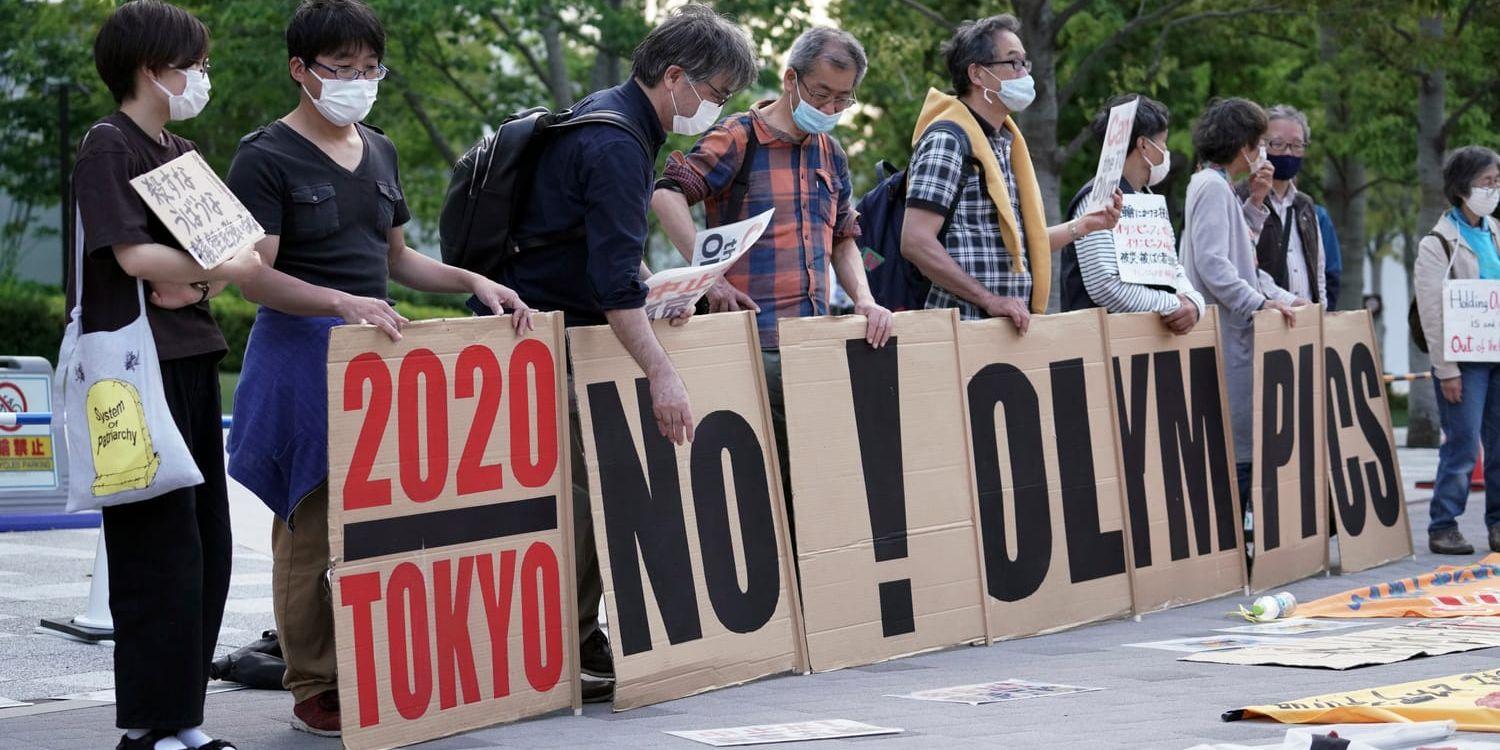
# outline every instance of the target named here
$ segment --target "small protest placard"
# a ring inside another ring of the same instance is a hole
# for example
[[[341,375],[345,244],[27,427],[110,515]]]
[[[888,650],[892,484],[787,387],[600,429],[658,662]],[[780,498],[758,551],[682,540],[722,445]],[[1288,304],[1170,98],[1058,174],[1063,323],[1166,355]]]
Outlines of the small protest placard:
[[[1246,648],[1255,646],[1285,642],[1292,639],[1277,638],[1254,635],[1216,635],[1127,644],[1127,647],[1145,648],[1194,654],[1199,652]]]
[[[1139,100],[1136,98],[1112,108],[1091,193],[1085,204],[1085,214],[1105,208],[1109,204],[1121,178],[1125,159],[1129,149],[1129,138]]]
[[[1098,691],[1103,688],[1080,687],[1016,680],[1001,681],[928,690],[901,695],[884,696],[927,701],[963,703],[973,705],[1020,700],[1033,698]]]
[[[1308,618],[1289,618],[1269,622],[1216,629],[1218,632],[1278,636],[1296,635],[1340,630],[1364,625],[1369,623],[1312,619]]]
[[[1443,343],[1445,358],[1453,362],[1500,362],[1500,281],[1475,279],[1453,279],[1443,282]]]
[[[1276,642],[1234,650],[1191,654],[1181,660],[1242,665],[1273,665],[1341,670],[1365,666],[1392,663],[1420,656],[1434,656],[1500,646],[1500,623],[1494,623],[1490,617],[1468,617],[1448,620],[1431,620],[1385,628],[1306,639],[1280,639]]]
[[[850,720],[834,719],[767,725],[688,731],[669,731],[664,733],[717,747],[752,745],[892,734],[902,733],[903,729],[879,727]]]
[[[1175,283],[1178,265],[1175,236],[1169,217],[1165,196],[1154,194],[1134,193],[1124,196],[1121,217],[1113,231],[1114,246],[1121,279],[1123,282],[1172,287]]]
[[[715,282],[754,245],[768,225],[774,208],[747,220],[699,232],[696,237],[693,265],[665,270],[652,274],[645,282],[648,290],[645,308],[649,320],[670,317],[682,310],[693,307]]]
[[[151,210],[168,228],[174,237],[205,269],[212,268],[232,256],[237,251],[265,237],[264,230],[196,151],[190,151],[153,170],[130,180],[132,186]]]

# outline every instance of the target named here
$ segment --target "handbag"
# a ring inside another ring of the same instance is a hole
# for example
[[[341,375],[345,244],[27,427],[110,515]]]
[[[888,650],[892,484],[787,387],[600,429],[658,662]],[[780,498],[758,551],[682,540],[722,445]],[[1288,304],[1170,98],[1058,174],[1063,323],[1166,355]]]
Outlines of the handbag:
[[[158,356],[146,311],[143,282],[136,278],[139,315],[130,323],[114,331],[82,332],[81,316],[83,293],[84,233],[80,212],[75,204],[74,299],[61,345],[54,380],[54,403],[62,405],[63,432],[68,448],[70,478],[66,510],[72,512],[142,501],[205,481],[173,418],[164,393]]]

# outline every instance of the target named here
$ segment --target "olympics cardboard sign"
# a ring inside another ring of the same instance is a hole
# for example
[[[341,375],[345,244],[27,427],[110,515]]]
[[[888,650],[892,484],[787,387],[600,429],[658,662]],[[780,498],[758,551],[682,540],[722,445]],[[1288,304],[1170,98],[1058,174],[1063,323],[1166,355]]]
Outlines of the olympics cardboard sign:
[[[541,314],[534,333],[516,336],[508,316],[417,322],[407,327],[398,343],[371,326],[342,326],[331,333],[328,361],[331,579],[345,747],[355,750],[390,748],[579,705],[573,559],[562,315]]]

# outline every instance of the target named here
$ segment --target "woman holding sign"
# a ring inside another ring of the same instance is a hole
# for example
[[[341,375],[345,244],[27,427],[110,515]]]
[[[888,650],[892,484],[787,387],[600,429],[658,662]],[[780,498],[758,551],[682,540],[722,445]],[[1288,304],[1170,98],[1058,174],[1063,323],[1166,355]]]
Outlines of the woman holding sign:
[[[207,675],[220,628],[229,581],[232,546],[224,468],[217,364],[228,348],[205,301],[227,282],[239,282],[259,271],[259,255],[247,248],[207,271],[191,257],[130,183],[196,147],[165,129],[166,123],[195,117],[208,103],[208,31],[191,13],[165,3],[143,0],[119,6],[100,28],[93,47],[96,69],[120,107],[92,126],[80,145],[73,177],[80,234],[69,287],[70,308],[79,312],[81,339],[96,334],[125,338],[143,313],[151,336],[127,346],[123,361],[78,360],[65,374],[71,387],[88,385],[90,406],[97,396],[114,407],[96,411],[119,444],[154,443],[148,463],[135,465],[138,487],[150,489],[155,478],[184,467],[171,465],[173,436],[142,428],[155,420],[147,411],[164,401],[202,483],[102,509],[113,625],[117,725],[126,731],[116,747],[122,750],[217,750],[234,746],[202,732]],[[149,358],[157,359],[162,402],[125,384],[127,376],[107,377],[110,367],[150,374]],[[96,452],[93,467],[103,480],[103,463]],[[116,387],[113,396],[95,388],[102,384]],[[192,298],[169,304],[185,292]],[[82,417],[69,409],[68,421]]]
[[[1491,217],[1500,198],[1500,156],[1488,148],[1471,146],[1454,150],[1444,164],[1444,193],[1452,206],[1421,241],[1414,269],[1414,289],[1423,332],[1432,363],[1444,440],[1441,448],[1430,508],[1429,547],[1436,554],[1468,555],[1475,551],[1456,527],[1470,491],[1470,476],[1482,438],[1486,486],[1486,520],[1490,548],[1500,553],[1500,353],[1481,354],[1474,341],[1479,335],[1443,329],[1448,305],[1462,300],[1459,292],[1450,295],[1446,288],[1448,280],[1500,280],[1500,229]],[[1497,310],[1489,295],[1474,295],[1479,313],[1492,318]]]
[[[1125,94],[1107,101],[1090,126],[1095,135],[1103,141],[1113,107],[1133,101],[1137,102],[1119,187],[1125,196],[1122,217],[1114,229],[1091,232],[1062,250],[1062,305],[1064,312],[1104,306],[1109,313],[1157,312],[1172,332],[1181,335],[1193,330],[1206,304],[1178,262],[1164,198],[1150,193],[1150,188],[1165,180],[1171,170],[1171,157],[1167,141],[1170,114],[1164,105],[1143,95]],[[1077,193],[1069,207],[1069,215],[1076,219],[1083,215],[1085,201],[1094,188],[1092,179]]]

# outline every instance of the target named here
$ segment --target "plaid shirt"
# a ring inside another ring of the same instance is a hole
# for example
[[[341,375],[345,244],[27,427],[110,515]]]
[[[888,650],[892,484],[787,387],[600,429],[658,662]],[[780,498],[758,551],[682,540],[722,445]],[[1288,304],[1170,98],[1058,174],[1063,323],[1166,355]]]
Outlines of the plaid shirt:
[[[1020,225],[1019,193],[1011,162],[1012,134],[1005,128],[996,129],[976,115],[998,160],[1005,179],[1021,242],[1020,267],[1016,268],[1003,240],[999,213],[987,190],[981,169],[967,169],[963,145],[954,134],[940,130],[927,132],[918,142],[908,172],[906,205],[926,209],[945,216],[953,209],[944,240],[945,248],[961,269],[994,294],[1018,298],[1029,304],[1033,283],[1026,257],[1024,227]],[[933,283],[925,304],[926,309],[958,307],[962,319],[980,319],[988,317],[982,308]]]
[[[762,349],[779,349],[778,319],[829,314],[829,266],[832,249],[839,241],[858,238],[860,230],[851,203],[851,188],[846,156],[835,140],[826,135],[812,135],[800,140],[771,126],[761,114],[765,101],[745,113],[730,116],[709,130],[686,155],[676,151],[669,157],[660,185],[681,191],[690,205],[705,201],[707,226],[719,226],[748,218],[775,207],[772,223],[750,251],[726,273],[726,281],[755,300],[761,309],[757,319]],[[758,140],[743,206],[738,216],[726,216],[732,185],[742,165],[745,146],[751,136]]]

